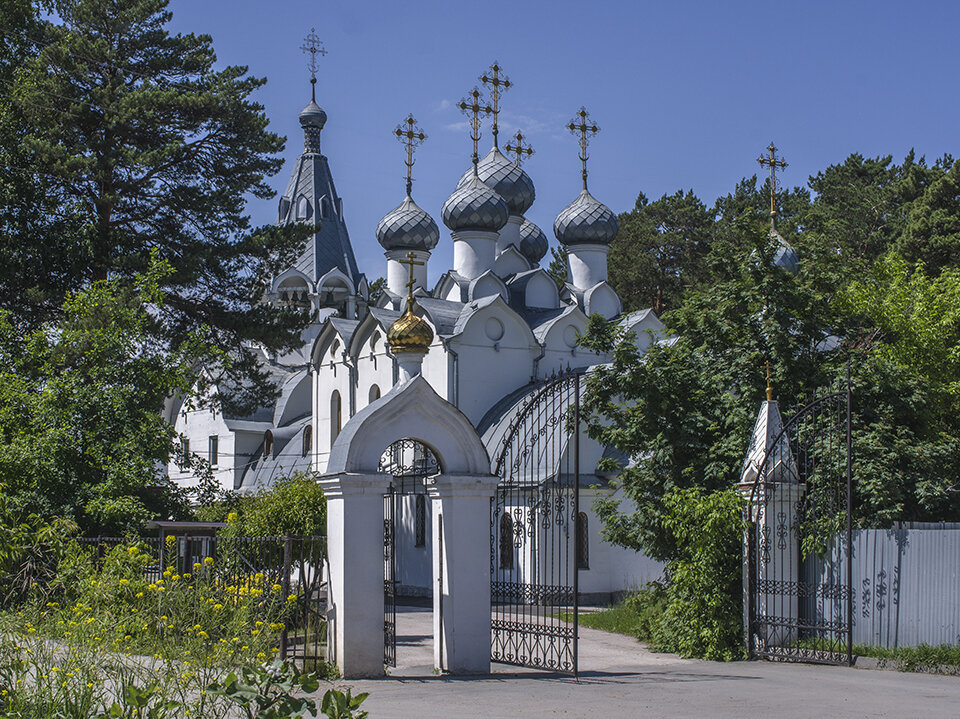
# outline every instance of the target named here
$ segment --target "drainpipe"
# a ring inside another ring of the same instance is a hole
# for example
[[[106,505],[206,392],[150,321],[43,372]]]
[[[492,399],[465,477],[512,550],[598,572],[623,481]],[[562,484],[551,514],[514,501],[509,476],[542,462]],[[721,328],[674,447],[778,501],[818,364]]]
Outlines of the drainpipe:
[[[458,407],[459,391],[459,357],[457,352],[451,347],[449,339],[442,339],[444,348],[451,358],[451,366],[448,378],[448,401],[456,407]]]
[[[531,382],[535,382],[537,379],[539,371],[539,363],[541,359],[545,356],[546,344],[537,343],[540,348],[539,354],[534,358],[533,363],[533,372],[531,378]]]

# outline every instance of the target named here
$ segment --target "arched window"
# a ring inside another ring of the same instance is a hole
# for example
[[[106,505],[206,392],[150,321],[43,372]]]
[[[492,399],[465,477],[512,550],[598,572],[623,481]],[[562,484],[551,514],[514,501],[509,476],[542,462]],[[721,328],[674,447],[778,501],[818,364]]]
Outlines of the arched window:
[[[327,219],[330,214],[330,205],[329,201],[326,197],[322,197],[320,201],[320,215],[322,219]]]
[[[309,205],[308,201],[305,197],[301,196],[297,202],[297,211],[296,215],[298,220],[303,220],[308,219],[309,215]]]
[[[369,390],[368,403],[371,403],[379,399],[381,395],[378,385],[374,384]]]
[[[341,431],[341,397],[339,391],[335,390],[331,395],[330,406],[330,425],[331,437],[330,441],[331,447]]]
[[[302,449],[302,457],[306,457],[312,452],[312,425],[308,425],[304,428]]]
[[[426,515],[425,496],[420,494],[415,497],[415,547],[424,547],[426,542]]]
[[[513,520],[509,513],[505,512],[500,518],[499,529],[499,565],[501,569],[506,569],[511,570],[514,568],[513,525]]]
[[[586,513],[582,512],[577,514],[576,523],[576,543],[575,547],[576,553],[576,563],[577,569],[589,569],[588,519]]]
[[[263,457],[268,458],[272,457],[274,448],[274,439],[273,434],[271,430],[267,430],[264,434],[264,444]]]

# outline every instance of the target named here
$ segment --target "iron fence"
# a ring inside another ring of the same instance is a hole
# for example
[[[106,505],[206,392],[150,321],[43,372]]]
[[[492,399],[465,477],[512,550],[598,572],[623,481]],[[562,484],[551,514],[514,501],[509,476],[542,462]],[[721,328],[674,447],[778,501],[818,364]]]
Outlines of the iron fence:
[[[321,536],[289,535],[278,537],[167,536],[163,539],[156,537],[125,538],[121,537],[80,538],[78,544],[89,551],[91,560],[99,562],[115,547],[136,545],[151,559],[144,569],[144,580],[157,583],[168,569],[179,575],[194,573],[201,567],[205,576],[229,593],[246,594],[256,587],[280,588],[271,592],[274,602],[284,602],[285,618],[279,640],[280,657],[295,662],[302,670],[313,671],[326,660],[327,628],[326,538]]]

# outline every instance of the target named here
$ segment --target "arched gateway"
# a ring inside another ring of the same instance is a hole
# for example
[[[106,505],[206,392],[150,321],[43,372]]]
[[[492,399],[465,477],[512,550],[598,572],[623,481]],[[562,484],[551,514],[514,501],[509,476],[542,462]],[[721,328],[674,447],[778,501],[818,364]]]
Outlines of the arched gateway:
[[[380,462],[386,449],[400,440],[414,440],[427,447],[437,460],[441,472],[428,480],[427,495],[431,502],[434,660],[437,668],[456,673],[489,672],[490,663],[490,566],[487,554],[476,550],[489,542],[489,511],[499,478],[491,474],[489,456],[471,423],[456,407],[440,397],[420,375],[414,375],[356,414],[343,428],[331,450],[327,473],[319,479],[327,498],[328,553],[330,589],[329,630],[330,655],[345,678],[384,674],[384,543],[390,539],[384,500],[394,478]]]

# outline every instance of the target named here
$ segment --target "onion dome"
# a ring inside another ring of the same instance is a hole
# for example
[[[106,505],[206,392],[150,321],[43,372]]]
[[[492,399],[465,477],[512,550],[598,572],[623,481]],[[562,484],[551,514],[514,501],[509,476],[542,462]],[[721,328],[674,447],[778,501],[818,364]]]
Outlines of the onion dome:
[[[303,128],[312,128],[323,129],[327,118],[326,112],[314,101],[312,100],[299,114],[299,119],[300,123]]]
[[[548,240],[544,232],[535,224],[524,218],[519,230],[520,240],[518,247],[521,254],[533,264],[537,264],[545,255],[548,249]]]
[[[434,338],[433,330],[425,320],[413,313],[412,304],[408,299],[406,311],[390,327],[387,332],[387,339],[390,349],[393,354],[408,352],[426,353]]]
[[[799,267],[799,259],[797,253],[775,229],[771,229],[770,234],[771,240],[776,242],[777,246],[774,254],[773,261],[774,265],[781,267],[792,274],[797,274]]]
[[[387,250],[415,250],[432,251],[439,242],[439,229],[432,217],[415,203],[408,194],[401,204],[382,218],[376,229],[377,241]]]
[[[535,189],[531,179],[520,166],[503,155],[495,146],[479,163],[477,169],[479,178],[506,201],[511,215],[521,215],[531,207],[535,199]],[[474,171],[470,169],[461,177],[458,187],[469,181]]]
[[[560,243],[565,246],[584,244],[610,244],[616,237],[619,225],[616,215],[606,206],[594,198],[587,189],[583,189],[580,195],[569,205],[560,212],[554,223],[554,233]]]
[[[453,192],[443,205],[442,212],[443,223],[452,231],[465,230],[476,230],[498,232],[507,224],[509,213],[509,209],[505,200],[471,171],[471,176]]]

